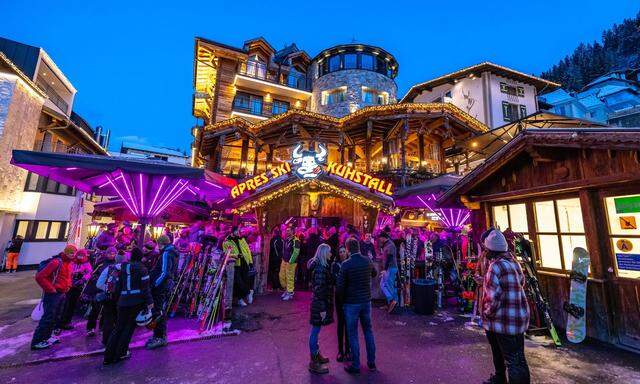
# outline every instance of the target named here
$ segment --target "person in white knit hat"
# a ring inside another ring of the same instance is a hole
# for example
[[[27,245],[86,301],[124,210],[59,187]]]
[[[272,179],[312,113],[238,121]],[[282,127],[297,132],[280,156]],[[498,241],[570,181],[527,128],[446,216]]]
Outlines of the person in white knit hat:
[[[515,384],[530,383],[530,375],[524,352],[524,334],[528,327],[529,321],[529,309],[527,299],[523,288],[525,281],[522,271],[517,261],[509,251],[508,243],[503,234],[498,230],[491,228],[481,236],[483,247],[483,256],[487,258],[489,263],[483,282],[483,294],[481,311],[483,324],[492,352],[495,372],[485,383],[492,384],[498,384],[507,383],[507,372],[509,384]]]

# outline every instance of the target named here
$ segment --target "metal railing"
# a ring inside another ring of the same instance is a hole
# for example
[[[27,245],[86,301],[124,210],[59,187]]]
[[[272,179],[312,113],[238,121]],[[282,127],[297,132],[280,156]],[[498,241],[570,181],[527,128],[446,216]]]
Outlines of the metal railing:
[[[253,61],[248,61],[241,64],[239,73],[245,76],[254,78],[289,87],[306,91],[311,91],[310,82],[304,74],[294,73],[283,74],[285,73],[275,74],[270,72],[264,63]]]
[[[42,81],[37,82],[38,87],[42,88],[47,95],[50,101],[51,101],[63,111],[67,115],[69,106],[67,102],[63,100],[61,96],[49,85]]]

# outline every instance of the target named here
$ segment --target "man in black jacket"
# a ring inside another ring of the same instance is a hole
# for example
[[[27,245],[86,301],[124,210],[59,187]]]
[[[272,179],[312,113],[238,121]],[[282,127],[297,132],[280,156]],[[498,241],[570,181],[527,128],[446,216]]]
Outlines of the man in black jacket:
[[[336,294],[343,299],[343,306],[346,319],[347,331],[350,343],[353,361],[351,365],[344,367],[349,374],[358,374],[360,370],[358,330],[357,323],[361,323],[366,344],[367,358],[367,365],[370,371],[376,371],[375,358],[375,344],[371,320],[371,279],[377,274],[370,259],[360,254],[360,246],[358,240],[351,238],[346,241],[346,248],[350,255],[349,259],[343,262],[338,277]]]
[[[273,230],[273,236],[270,241],[269,262],[268,278],[268,282],[271,286],[274,291],[282,288],[280,284],[279,277],[280,265],[282,258],[282,254],[284,247],[284,245],[279,226],[275,226]]]
[[[157,242],[160,249],[160,257],[153,268],[150,273],[150,286],[154,304],[153,317],[156,323],[152,337],[148,339],[145,345],[145,349],[153,349],[165,346],[167,345],[167,303],[173,286],[177,268],[178,260],[178,254],[174,246],[166,235],[163,235],[158,238]]]

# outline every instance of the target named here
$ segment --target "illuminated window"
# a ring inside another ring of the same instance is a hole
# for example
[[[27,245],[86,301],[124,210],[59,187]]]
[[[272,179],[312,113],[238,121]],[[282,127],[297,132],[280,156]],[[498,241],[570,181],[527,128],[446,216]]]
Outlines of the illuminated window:
[[[284,113],[288,111],[290,106],[289,102],[278,100],[274,100],[272,104],[272,115],[276,115]]]
[[[574,248],[578,247],[587,248],[580,202],[578,198],[534,202],[534,206],[539,254],[542,267],[563,270],[570,270],[571,266]]]
[[[347,87],[340,87],[335,89],[327,91],[323,91],[321,95],[322,96],[321,105],[330,105],[346,101],[346,93]]]
[[[493,226],[499,230],[503,231],[509,228],[514,232],[528,234],[529,230],[528,230],[526,206],[525,204],[512,204],[510,205],[503,205],[493,206],[492,212],[493,214]]]
[[[389,96],[387,92],[379,92],[373,89],[366,87],[362,87],[362,101],[365,103],[371,104],[384,105],[388,104]]]
[[[55,194],[66,195],[75,195],[75,189],[63,184],[61,184],[53,180],[28,172],[27,178],[24,190],[30,192],[35,192]]]
[[[616,272],[619,277],[640,279],[640,195],[625,195],[605,198],[605,204],[608,220],[608,231],[612,253],[616,261]]]
[[[41,242],[52,241],[57,242],[66,241],[67,235],[69,228],[68,222],[58,221],[21,220],[17,220],[14,230],[14,236],[19,235],[23,237],[25,242]]]

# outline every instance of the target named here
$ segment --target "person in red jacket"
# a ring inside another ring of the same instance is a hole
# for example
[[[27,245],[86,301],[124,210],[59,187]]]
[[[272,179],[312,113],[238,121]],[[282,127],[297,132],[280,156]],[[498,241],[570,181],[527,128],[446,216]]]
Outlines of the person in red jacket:
[[[35,278],[37,283],[43,290],[43,296],[42,301],[44,311],[39,323],[34,332],[31,343],[31,348],[35,350],[48,348],[53,344],[59,342],[58,338],[52,337],[53,328],[66,293],[71,288],[72,280],[71,263],[76,252],[77,248],[69,243],[60,254],[55,256],[48,262],[44,268],[37,273]]]

